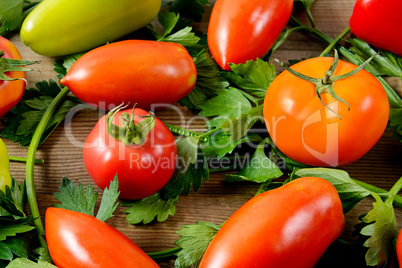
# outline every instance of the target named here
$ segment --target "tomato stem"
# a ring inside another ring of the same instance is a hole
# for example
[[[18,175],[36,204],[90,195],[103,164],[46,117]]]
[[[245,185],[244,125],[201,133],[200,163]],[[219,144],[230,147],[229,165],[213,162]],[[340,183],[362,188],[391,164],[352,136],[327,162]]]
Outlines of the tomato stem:
[[[45,234],[45,230],[41,219],[36,196],[34,184],[34,168],[35,156],[42,136],[46,128],[46,127],[52,116],[64,100],[64,99],[70,91],[66,86],[53,100],[43,115],[33,135],[28,151],[26,163],[26,184],[27,198],[30,211],[33,219],[33,223],[36,228],[40,244],[44,249],[47,249],[47,245],[44,238]]]
[[[390,105],[397,108],[402,108],[402,98],[396,92],[385,80],[385,79],[380,76],[375,76],[383,85],[387,95]],[[305,25],[298,20],[293,16],[291,16],[291,21],[297,25],[302,27],[298,29],[309,32],[316,36],[325,42],[331,44],[334,40],[324,33],[319,30],[315,28],[311,28]],[[354,56],[354,54],[344,47],[338,44],[338,49],[341,54],[351,62],[356,65],[360,65],[362,61]]]

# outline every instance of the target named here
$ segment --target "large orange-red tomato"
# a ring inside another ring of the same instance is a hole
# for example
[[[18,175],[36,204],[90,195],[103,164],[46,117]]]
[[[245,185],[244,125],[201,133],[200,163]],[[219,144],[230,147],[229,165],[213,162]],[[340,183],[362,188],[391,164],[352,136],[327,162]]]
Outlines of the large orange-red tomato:
[[[155,125],[145,138],[145,142],[141,144],[124,145],[122,141],[115,140],[108,132],[108,127],[105,114],[97,123],[90,133],[85,141],[83,152],[84,162],[89,175],[98,186],[102,189],[106,188],[117,174],[119,182],[120,197],[124,199],[139,199],[147,197],[159,191],[171,179],[176,167],[177,150],[174,137],[167,127],[156,117]],[[135,108],[134,113],[134,122],[137,123],[150,114],[139,108]],[[115,125],[122,126],[122,113],[132,114],[132,108],[118,112],[113,121]]]
[[[267,91],[264,102],[264,116],[267,128],[274,143],[287,156],[303,164],[315,166],[340,166],[350,164],[363,156],[375,145],[382,135],[387,125],[390,109],[388,100],[385,91],[376,78],[365,70],[361,71],[347,78],[334,82],[333,87],[336,95],[346,101],[348,105],[332,97],[330,93],[326,92],[321,93],[321,102],[315,90],[315,85],[295,76],[288,71],[283,72],[272,82]],[[312,78],[322,78],[329,69],[334,59],[330,57],[317,57],[300,62],[290,67],[296,71]],[[340,60],[334,73],[336,75],[344,74],[358,67]]]
[[[25,72],[15,71],[11,71],[4,74],[11,78],[22,78],[17,80],[11,81],[4,81],[0,79],[0,118],[4,115],[14,107],[21,99],[25,90],[25,82],[26,76]],[[21,60],[21,56],[15,45],[4,37],[0,36],[0,51],[3,51],[4,55],[1,57],[7,58]]]
[[[109,110],[124,102],[146,110],[162,107],[176,102],[187,95],[193,88],[196,81],[197,73],[193,59],[184,47],[175,43],[141,40],[126,40],[109,44],[95,49],[87,53],[76,61],[61,82],[66,86],[81,100],[97,108]]]
[[[375,46],[384,50],[390,51],[399,55],[402,56],[402,35],[400,34],[402,31],[402,18],[401,14],[402,6],[402,1],[398,0],[357,0],[354,6],[353,12],[349,22],[351,30],[357,37]]]
[[[343,231],[345,223],[341,201],[335,187],[324,179],[312,177],[305,177],[293,181],[281,187],[258,195],[250,200],[235,212],[220,229],[209,245],[200,264],[200,268],[211,268],[236,267],[240,268],[257,267],[281,267],[304,268],[313,267],[333,241],[338,238]]]
[[[229,63],[233,63],[237,64],[244,63],[249,60],[254,60],[259,57],[263,57],[273,45],[286,25],[291,15],[293,6],[293,0],[251,0],[247,1],[241,0],[217,0],[212,10],[208,30],[208,43],[211,53],[218,64],[225,70],[230,70]]]
[[[400,231],[397,238],[396,247],[396,256],[400,267],[401,265],[402,267],[402,232]]]
[[[45,220],[47,244],[52,258],[57,267],[64,268],[97,267],[101,268],[122,267],[139,267],[144,268],[159,267],[143,250],[127,237],[117,230],[104,222],[92,216],[86,214],[59,208],[51,207],[46,210]]]

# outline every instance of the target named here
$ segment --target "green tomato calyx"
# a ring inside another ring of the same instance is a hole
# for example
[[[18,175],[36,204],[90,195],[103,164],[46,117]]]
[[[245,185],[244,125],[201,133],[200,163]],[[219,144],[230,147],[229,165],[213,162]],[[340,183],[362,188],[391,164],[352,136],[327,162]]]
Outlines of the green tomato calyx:
[[[26,80],[23,78],[12,78],[8,76],[4,73],[14,71],[20,71],[24,72],[28,71],[32,71],[35,69],[31,69],[23,67],[21,66],[26,66],[39,63],[39,61],[31,61],[12,59],[2,57],[5,55],[4,50],[0,50],[0,80],[5,81],[14,81],[20,79]]]
[[[366,67],[366,66],[378,53],[373,55],[363,63],[355,69],[347,73],[340,75],[333,75],[339,62],[339,56],[337,50],[334,50],[334,60],[329,70],[325,72],[324,78],[315,78],[307,76],[296,71],[290,68],[278,60],[277,61],[284,69],[288,71],[293,75],[299,78],[312,83],[315,85],[315,89],[317,96],[322,104],[332,112],[336,114],[340,118],[342,117],[326,105],[321,99],[321,95],[325,93],[329,93],[333,98],[341,102],[342,102],[348,106],[348,110],[350,110],[350,105],[344,100],[336,94],[333,86],[336,81],[340,80],[345,79],[357,73]]]
[[[134,118],[135,104],[132,110],[131,116],[125,112],[122,114],[122,118],[123,126],[121,127],[116,125],[112,123],[117,113],[121,110],[127,107],[127,105],[121,104],[110,111],[107,115],[106,119],[108,127],[108,132],[111,137],[119,141],[123,142],[124,145],[129,146],[134,145],[132,144],[140,145],[144,143],[148,134],[153,128],[155,126],[156,118],[154,113],[150,112],[149,115],[142,116],[144,119],[136,123],[134,122]]]

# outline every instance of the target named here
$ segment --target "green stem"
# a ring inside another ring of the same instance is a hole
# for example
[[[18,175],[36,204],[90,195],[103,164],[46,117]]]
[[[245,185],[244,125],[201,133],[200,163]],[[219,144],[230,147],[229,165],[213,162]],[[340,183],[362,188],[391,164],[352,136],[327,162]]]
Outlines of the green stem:
[[[361,181],[359,180],[354,180],[355,183],[364,188],[372,192],[374,192],[378,194],[383,197],[388,197],[391,191],[387,191],[385,190],[372,185]],[[402,208],[402,196],[396,195],[396,193],[393,200],[393,204],[398,207]],[[395,187],[399,187],[394,185],[393,189]],[[398,182],[402,180],[400,178],[400,180]]]
[[[349,26],[343,31],[328,45],[326,49],[322,51],[322,53],[318,56],[321,57],[325,56],[325,55],[330,53],[335,47],[350,31],[350,27]]]
[[[26,163],[27,162],[27,158],[17,157],[15,157],[9,156],[9,161],[14,162]],[[42,159],[35,159],[34,162],[36,164],[43,164],[44,162],[44,160]]]
[[[402,189],[402,176],[393,186],[390,190],[388,194],[389,194],[389,196],[386,201],[387,202],[392,203],[398,195],[397,196],[398,192]]]
[[[155,252],[147,253],[147,255],[151,257],[151,258],[155,260],[155,259],[159,259],[171,257],[176,255],[182,248],[178,246],[178,247],[173,248],[166,250]]]
[[[402,99],[395,91],[382,77],[378,76],[377,78],[383,85],[387,95],[390,105],[397,108],[402,108]],[[301,30],[308,31],[320,39],[329,44],[335,41],[334,40],[319,30],[315,28],[310,28],[302,23],[294,17],[292,16],[290,20],[298,26],[304,26],[299,28]],[[354,54],[344,47],[339,45],[338,49],[341,54],[355,65],[359,65],[363,62],[355,58]]]
[[[205,138],[211,135],[215,132],[222,129],[221,127],[216,127],[218,128],[215,128],[209,131],[204,133],[199,136],[200,138],[200,140]]]
[[[66,86],[56,97],[48,107],[41,119],[33,135],[28,151],[26,163],[26,186],[28,203],[31,214],[33,218],[33,223],[36,228],[40,244],[43,248],[47,248],[46,240],[44,239],[45,231],[43,224],[41,220],[35,191],[34,182],[34,168],[35,156],[42,136],[50,119],[59,106],[63,101],[66,96],[70,91]]]

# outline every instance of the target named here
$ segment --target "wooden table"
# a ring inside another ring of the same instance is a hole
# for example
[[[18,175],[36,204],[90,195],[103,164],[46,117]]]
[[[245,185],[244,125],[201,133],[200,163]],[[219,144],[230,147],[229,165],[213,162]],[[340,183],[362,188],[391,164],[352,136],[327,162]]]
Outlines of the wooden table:
[[[175,246],[173,242],[179,237],[173,232],[186,224],[193,224],[198,220],[211,222],[217,224],[224,222],[232,213],[254,195],[259,186],[251,183],[231,184],[223,183],[224,173],[212,173],[208,183],[204,182],[199,192],[180,197],[176,214],[165,222],[134,226],[127,224],[123,207],[118,208],[114,217],[107,222],[128,236],[147,252],[157,251],[171,248]],[[45,164],[35,166],[35,183],[40,210],[43,216],[46,208],[58,202],[53,195],[61,185],[62,177],[67,177],[75,183],[90,184],[97,188],[88,175],[84,166],[82,155],[82,144],[100,115],[96,110],[82,110],[75,114],[70,122],[59,126],[51,136],[39,149],[37,158],[44,158]],[[388,129],[374,148],[360,160],[344,168],[352,177],[388,190],[402,174],[402,144],[392,138],[392,134]],[[335,37],[347,26],[355,0],[316,0],[312,10],[318,28],[330,36]],[[319,55],[327,45],[310,34],[297,32],[293,34],[274,55],[272,59],[276,58],[286,62],[290,59],[299,59]],[[14,42],[19,49],[24,59],[31,60],[42,60],[38,66],[39,72],[31,72],[27,74],[28,87],[34,87],[35,82],[52,78],[56,80],[56,74],[53,70],[54,59],[37,55],[21,43],[18,34],[7,36]],[[357,216],[366,213],[370,210],[373,199],[367,198],[346,215],[347,224],[343,237],[349,239],[354,225],[358,223]],[[25,157],[28,149],[5,140],[10,155],[14,156]],[[25,178],[25,164],[11,163],[11,173],[19,182]],[[158,112],[157,116],[166,123],[173,124],[179,123],[173,112],[164,110]],[[211,6],[207,7],[202,22],[193,24],[195,28],[206,32]],[[293,14],[302,21],[307,23],[307,19],[298,1]],[[193,122],[188,126],[193,130],[202,131],[204,123],[200,120]],[[400,82],[396,79],[389,79],[391,85],[401,93],[402,89]],[[159,262],[162,267],[173,267],[173,259]],[[401,223],[402,215],[402,210],[396,209],[397,219]],[[185,111],[187,124],[192,116],[191,112]],[[4,127],[0,122],[0,128]]]

